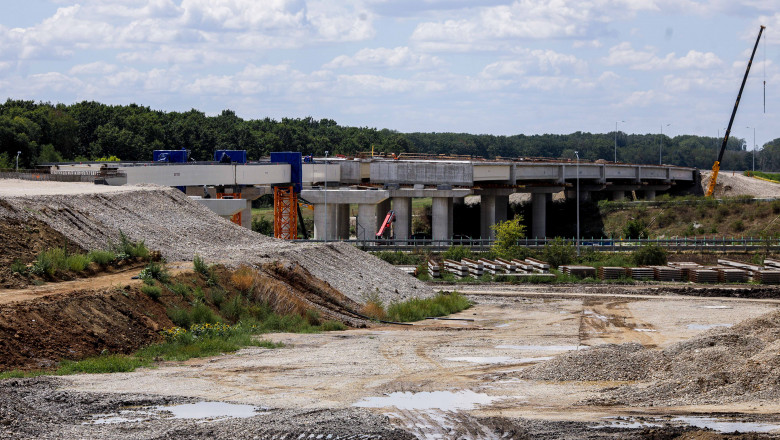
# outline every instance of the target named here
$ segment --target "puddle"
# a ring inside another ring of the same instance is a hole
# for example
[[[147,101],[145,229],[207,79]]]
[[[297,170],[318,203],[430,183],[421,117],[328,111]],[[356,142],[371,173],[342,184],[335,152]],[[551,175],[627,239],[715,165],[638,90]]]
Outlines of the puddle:
[[[722,305],[705,305],[707,306],[702,306],[702,308],[709,309],[730,309],[733,307]]]
[[[517,360],[510,357],[498,356],[495,357],[460,357],[446,358],[446,360],[460,362],[464,362],[484,364],[490,364],[509,363]]]
[[[598,314],[593,311],[589,310],[585,310],[584,309],[583,314],[598,319],[602,321],[607,322],[610,320],[607,316],[601,315]]]
[[[715,324],[688,324],[687,327],[688,330],[708,330],[713,328],[724,327],[732,327],[733,325],[734,324],[726,323],[717,323]]]
[[[197,402],[199,403],[164,406],[159,406],[155,408],[160,411],[170,412],[174,419],[189,419],[212,418],[245,418],[255,416],[259,408],[252,405],[234,404],[222,402]]]
[[[500,324],[495,326],[496,328],[500,328],[509,327],[510,325],[510,323],[502,323],[504,324]]]
[[[632,429],[640,429],[650,427],[658,427],[662,426],[661,424],[644,421],[640,421],[632,418],[614,417],[604,417],[606,423],[600,425],[590,426],[591,429],[615,428]]]
[[[442,391],[411,393],[413,392],[396,392],[385,396],[365,398],[352,405],[357,407],[378,408],[395,407],[401,410],[423,410],[428,409],[451,410],[471,410],[480,405],[486,405],[498,400],[504,399],[507,397],[496,397],[481,393],[476,393],[469,390],[457,391],[459,392]]]
[[[719,419],[710,417],[705,417],[689,416],[687,417],[676,417],[670,420],[682,422],[694,427],[701,428],[711,429],[715,431],[723,433],[744,432],[752,432],[765,433],[780,430],[780,425],[774,424],[755,422],[745,422],[730,420]]]
[[[531,345],[499,345],[494,348],[499,349],[526,350],[527,351],[571,351],[582,350],[590,347],[583,345],[578,346],[570,345],[553,345],[549,346]]]
[[[229,418],[245,418],[254,416],[260,411],[266,409],[250,405],[234,404],[222,402],[197,402],[199,403],[149,407],[143,407],[121,410],[115,413],[94,415],[92,420],[83,423],[86,424],[107,424],[143,422],[158,418],[223,420]]]

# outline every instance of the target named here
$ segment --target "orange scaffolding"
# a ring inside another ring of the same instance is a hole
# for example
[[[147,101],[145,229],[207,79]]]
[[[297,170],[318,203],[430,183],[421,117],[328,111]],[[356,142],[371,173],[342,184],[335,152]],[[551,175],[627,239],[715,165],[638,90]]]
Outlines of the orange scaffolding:
[[[298,234],[297,231],[297,197],[293,186],[285,187],[278,186],[274,188],[274,235],[276,238],[289,239],[296,239]]]

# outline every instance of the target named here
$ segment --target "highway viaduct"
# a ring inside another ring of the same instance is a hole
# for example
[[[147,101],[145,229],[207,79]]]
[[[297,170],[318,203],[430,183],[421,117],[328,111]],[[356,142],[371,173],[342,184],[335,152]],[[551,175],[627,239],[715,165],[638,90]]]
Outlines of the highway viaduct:
[[[509,197],[511,193],[530,193],[532,213],[530,236],[541,238],[546,236],[546,208],[554,193],[565,191],[566,197],[575,197],[578,179],[581,200],[588,200],[594,192],[607,193],[614,200],[622,200],[628,191],[652,200],[658,193],[675,189],[686,190],[697,184],[699,178],[698,169],[666,165],[649,165],[543,160],[453,160],[449,159],[415,160],[328,158],[302,164],[303,189],[300,196],[314,205],[314,239],[349,239],[350,205],[357,205],[356,234],[359,240],[373,239],[387,212],[392,209],[397,217],[394,227],[395,238],[402,240],[411,236],[412,198],[432,197],[432,240],[447,240],[451,238],[454,224],[453,205],[469,195],[478,195],[481,201],[480,228],[483,238],[494,236],[490,226],[506,220]],[[146,163],[83,164],[63,164],[51,166],[53,173],[112,167],[107,184],[117,185],[149,183],[182,188],[188,194],[222,215],[243,211],[244,227],[251,225],[250,200],[271,192],[274,185],[290,184],[291,165],[265,162],[238,164],[201,163],[169,164]],[[204,195],[204,189],[214,195],[217,187],[227,192],[241,193],[242,200],[219,201],[199,198]]]

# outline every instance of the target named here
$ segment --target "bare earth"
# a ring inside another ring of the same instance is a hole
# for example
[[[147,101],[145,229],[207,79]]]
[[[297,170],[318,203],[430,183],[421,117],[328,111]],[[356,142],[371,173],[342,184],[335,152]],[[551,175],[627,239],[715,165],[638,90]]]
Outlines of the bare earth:
[[[245,403],[268,409],[268,414],[299,414],[303,412],[364,411],[357,408],[366,407],[370,413],[388,417],[389,426],[409,431],[418,438],[453,438],[453,432],[468,432],[467,438],[494,438],[513,431],[511,438],[540,435],[550,438],[580,438],[584,435],[607,438],[630,438],[642,429],[627,430],[616,436],[594,427],[608,425],[620,417],[672,427],[686,425],[669,417],[679,415],[737,416],[741,419],[779,425],[772,432],[780,432],[780,401],[761,401],[664,407],[630,407],[593,405],[582,403],[613,387],[630,382],[564,382],[521,379],[523,370],[559,355],[610,343],[634,342],[651,347],[663,347],[701,335],[709,328],[728,325],[778,309],[780,300],[745,301],[694,297],[614,298],[607,294],[586,298],[563,294],[556,298],[540,298],[504,290],[497,296],[488,291],[473,292],[477,306],[451,317],[474,321],[429,320],[410,326],[390,326],[315,335],[273,334],[269,338],[286,346],[276,350],[253,348],[216,358],[192,360],[124,374],[82,375],[58,379],[62,392],[143,394],[173,400],[184,398]],[[118,438],[125,428],[140,422],[127,422],[100,428],[103,438]],[[316,436],[335,434],[325,426],[303,432]],[[98,432],[81,426],[80,435]],[[288,432],[298,433],[293,419]]]

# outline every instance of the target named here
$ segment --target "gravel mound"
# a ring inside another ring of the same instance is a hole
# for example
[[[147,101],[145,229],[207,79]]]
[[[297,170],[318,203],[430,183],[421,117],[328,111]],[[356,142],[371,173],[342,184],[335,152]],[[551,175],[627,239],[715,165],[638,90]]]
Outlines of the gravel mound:
[[[722,171],[718,173],[718,181],[714,193],[715,197],[723,197],[745,195],[750,195],[757,198],[761,198],[780,197],[780,184],[765,181],[746,176],[740,172]],[[713,171],[702,170],[701,175],[702,191],[706,192]]]
[[[135,187],[121,187],[122,191],[93,193],[82,185],[84,192],[76,193],[66,184],[67,189],[60,194],[39,183],[41,190],[32,194],[28,191],[21,195],[0,191],[0,219],[37,220],[45,223],[85,249],[105,248],[109,242],[118,242],[120,231],[133,240],[143,240],[150,249],[160,252],[168,261],[190,261],[197,254],[210,263],[221,263],[231,266],[242,264],[256,265],[283,260],[296,262],[355,301],[363,302],[366,295],[375,293],[387,303],[412,297],[425,297],[433,295],[433,291],[420,282],[385,262],[344,243],[295,243],[274,239],[233,224],[193,201],[176,189],[146,185]],[[64,186],[60,182],[50,184]]]
[[[608,390],[605,395],[587,402],[595,404],[652,406],[657,405],[684,405],[713,404],[751,400],[780,400],[780,310],[741,323],[730,328],[711,330],[690,340],[681,342],[664,349],[646,349],[637,344],[606,345],[564,355],[523,371],[522,377],[528,379],[564,381],[570,380],[631,381],[642,381],[642,383]]]

